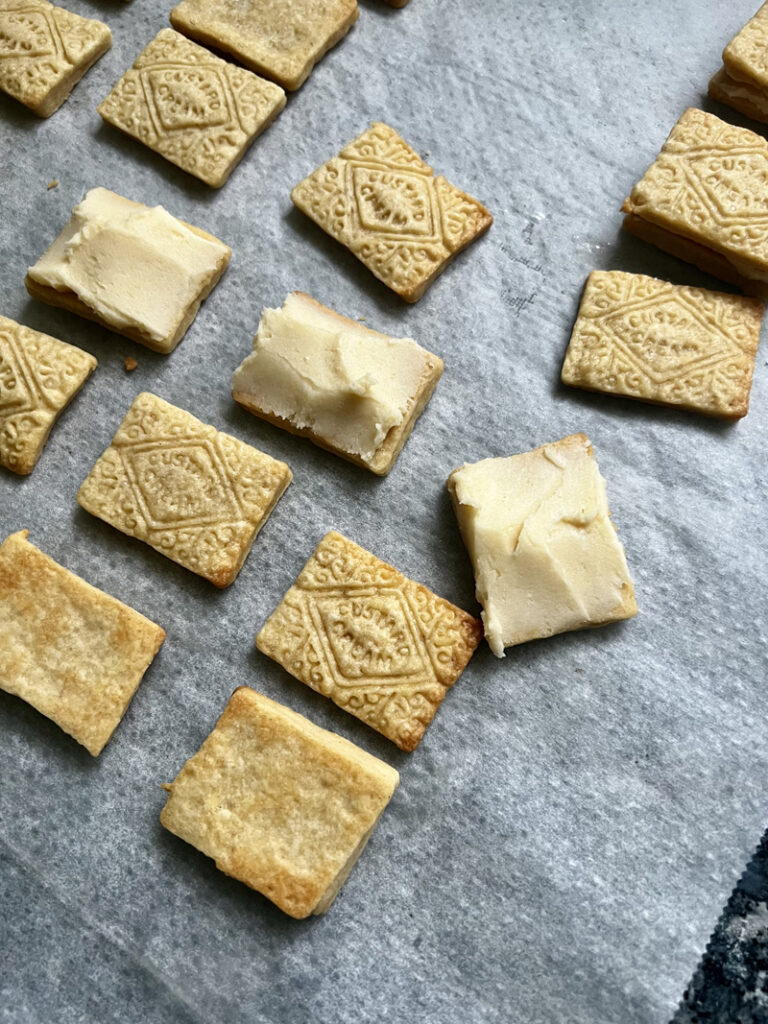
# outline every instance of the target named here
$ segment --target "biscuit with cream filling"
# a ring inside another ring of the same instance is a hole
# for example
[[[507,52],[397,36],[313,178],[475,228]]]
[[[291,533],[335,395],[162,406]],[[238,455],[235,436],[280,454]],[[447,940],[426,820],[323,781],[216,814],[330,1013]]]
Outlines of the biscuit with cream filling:
[[[482,606],[486,637],[495,656],[503,658],[506,647],[567,631],[602,625],[636,615],[637,607],[623,549],[610,518],[604,478],[600,475],[590,441],[581,433],[519,455],[488,459],[456,469],[446,482],[474,571],[477,597]]]
[[[389,472],[442,374],[443,362],[411,339],[387,337],[333,311],[303,293],[289,293],[281,309],[264,309],[252,352],[232,375],[232,395],[240,405],[261,417],[382,476]]]
[[[176,347],[194,319],[203,300],[210,294],[228,265],[232,250],[217,238],[172,216],[162,206],[150,207],[132,201],[103,188],[92,188],[73,210],[71,219],[41,258],[28,271],[24,282],[32,297],[73,312],[159,352],[168,354]]]

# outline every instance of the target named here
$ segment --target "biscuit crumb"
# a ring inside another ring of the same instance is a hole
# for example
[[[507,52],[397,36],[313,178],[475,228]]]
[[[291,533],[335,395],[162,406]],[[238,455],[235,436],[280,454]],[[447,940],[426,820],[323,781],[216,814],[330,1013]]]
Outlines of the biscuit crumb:
[[[57,179],[53,179],[48,183],[47,188],[49,190],[51,190],[59,186],[59,180]]]
[[[135,358],[131,357],[126,357],[124,361],[124,366],[126,371],[131,372],[137,368],[138,362]]]

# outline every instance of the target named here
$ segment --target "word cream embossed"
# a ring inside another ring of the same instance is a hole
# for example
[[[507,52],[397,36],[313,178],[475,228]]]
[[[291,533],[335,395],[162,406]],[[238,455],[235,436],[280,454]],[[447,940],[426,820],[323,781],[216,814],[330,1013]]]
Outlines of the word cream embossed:
[[[290,195],[295,205],[325,231],[352,251],[380,280],[407,301],[416,302],[456,255],[488,229],[494,219],[483,205],[435,173],[393,129],[382,123],[375,124],[293,189]]]
[[[129,535],[138,538],[181,565],[223,587],[232,583],[242,567],[256,536],[292,478],[288,466],[201,421],[148,392],[137,396],[108,448],[94,466],[78,493],[80,506]]]
[[[172,29],[163,29],[138,57],[97,109],[105,121],[146,145],[172,163],[213,187],[223,185],[254,139],[269,126],[286,104],[285,93],[280,87],[217,57]]]
[[[708,113],[692,108],[685,111],[664,144],[660,153],[623,205],[626,230],[758,297],[768,296],[768,141],[752,132],[729,124]]]
[[[386,736],[406,752],[416,748],[448,690],[460,676],[482,637],[482,626],[476,619],[414,582],[340,534],[332,532],[324,537],[297,579],[257,636],[257,646],[294,676]]]
[[[760,300],[695,288],[678,286],[642,275],[611,271],[594,271],[588,279],[562,370],[563,384],[629,397],[652,403],[670,405],[726,419],[734,419],[746,416],[764,307]]]

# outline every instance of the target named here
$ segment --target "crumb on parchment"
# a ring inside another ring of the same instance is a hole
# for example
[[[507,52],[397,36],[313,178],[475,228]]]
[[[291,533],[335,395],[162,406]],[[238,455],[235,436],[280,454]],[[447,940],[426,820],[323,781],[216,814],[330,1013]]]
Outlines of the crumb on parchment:
[[[136,369],[138,365],[138,361],[134,358],[129,356],[124,359],[124,367],[127,372],[131,372]]]

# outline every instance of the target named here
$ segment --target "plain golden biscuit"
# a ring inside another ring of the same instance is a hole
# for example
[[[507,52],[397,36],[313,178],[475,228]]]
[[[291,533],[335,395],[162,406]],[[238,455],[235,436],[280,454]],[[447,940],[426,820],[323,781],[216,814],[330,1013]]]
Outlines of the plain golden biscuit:
[[[732,78],[723,66],[710,80],[708,91],[709,97],[726,104],[759,121],[768,123],[768,92],[749,83]]]
[[[328,532],[256,638],[257,647],[302,682],[326,696],[407,751],[417,747],[449,688],[460,676],[482,638],[482,627],[476,619],[405,576],[340,534]]]
[[[164,827],[215,860],[217,868],[263,894],[289,915],[297,919],[326,912],[361,853],[400,780],[397,771],[338,735],[316,726],[303,717],[247,687],[236,689],[212,732],[167,789],[170,795],[160,817]]]
[[[274,80],[283,88],[291,91],[299,88],[323,55],[345,36],[359,16],[357,0],[183,0],[170,14],[173,27],[200,42],[231,54],[241,63],[253,71]]]
[[[232,394],[236,402],[256,415],[291,432],[311,439],[314,443],[380,475],[388,474],[443,372],[443,361],[408,338],[395,338],[376,332],[321,305],[305,293],[289,293],[281,309],[264,309],[252,352],[232,375]]]
[[[682,258],[743,288],[747,293],[761,297],[768,294],[768,192],[764,186],[768,174],[768,142],[751,131],[733,126],[708,113],[692,108],[684,113],[666,141],[659,156],[632,191],[622,208],[627,215],[623,224],[627,230]]]
[[[768,90],[768,3],[765,3],[730,42],[723,51],[723,60],[725,68],[731,78],[748,83],[760,89]]]
[[[594,271],[588,278],[561,374],[563,384],[691,410],[727,420],[746,416],[764,308],[759,300],[696,288],[679,286],[646,276],[615,271]]]
[[[96,757],[112,735],[166,635],[164,630],[137,612],[74,575],[27,541],[28,529],[9,535],[0,548],[0,688],[25,700],[64,730]]]
[[[82,387],[97,365],[94,357],[80,349],[0,316],[0,465],[20,474],[29,474],[36,464],[57,418]]]
[[[408,302],[416,302],[454,257],[489,228],[494,218],[483,205],[435,173],[393,129],[382,123],[374,123],[371,128],[347,145],[340,153],[293,188],[290,196],[295,205],[335,239],[347,247],[379,279]]]
[[[108,448],[98,460],[77,493],[77,500],[84,509],[130,536],[138,538],[177,563],[210,580],[216,587],[230,586],[239,572],[257,535],[292,478],[288,466],[201,421],[186,412],[147,392],[136,397]]]
[[[600,475],[590,441],[581,433],[519,455],[486,459],[454,470],[447,482],[462,535],[473,565],[478,600],[483,607],[484,633],[495,656],[504,657],[504,648],[566,631],[601,625],[635,616],[637,609],[624,551],[610,517],[604,478]]]
[[[232,251],[215,237],[172,216],[161,206],[149,207],[102,188],[95,188],[73,209],[71,219],[37,263],[28,270],[24,285],[32,297],[75,313],[142,344],[155,351],[168,353],[176,347],[195,317],[203,300],[209,295],[225,271]]]
[[[213,55],[210,51],[189,41],[173,29],[162,29],[97,108],[104,120],[212,187],[223,185],[254,139],[266,129],[285,106],[285,93],[280,87]]]
[[[111,46],[111,32],[107,25],[99,21],[82,17],[42,0],[0,0],[0,89],[27,106],[40,117],[49,117],[67,98],[73,88],[91,67]]]

